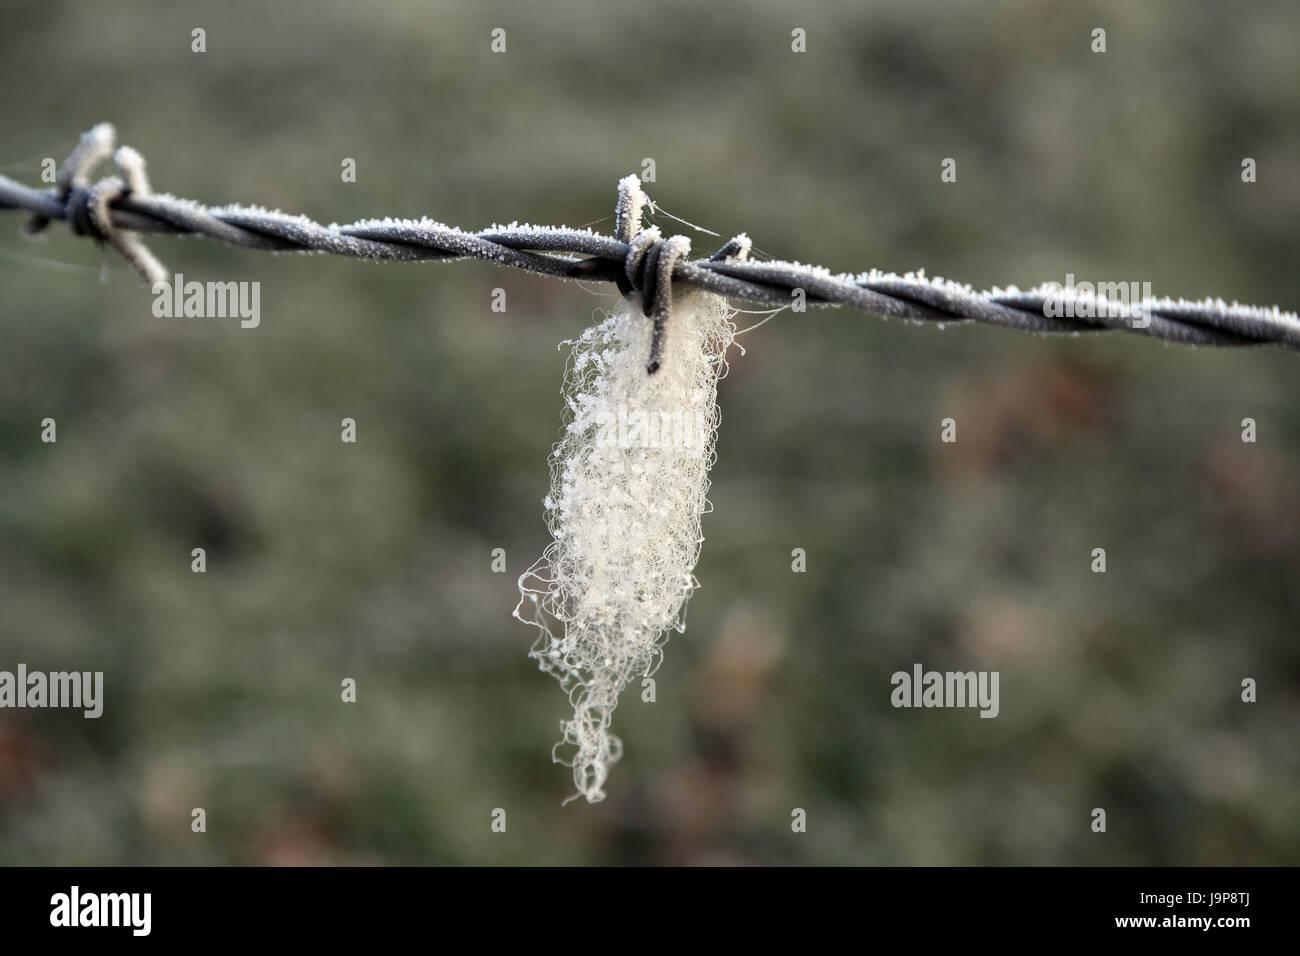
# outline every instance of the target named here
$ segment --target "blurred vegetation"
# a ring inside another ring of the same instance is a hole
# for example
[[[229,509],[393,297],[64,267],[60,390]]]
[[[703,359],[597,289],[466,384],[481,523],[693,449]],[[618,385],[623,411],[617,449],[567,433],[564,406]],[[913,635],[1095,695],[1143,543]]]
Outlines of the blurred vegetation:
[[[599,291],[473,264],[401,266],[252,253],[202,241],[152,240],[165,264],[191,278],[261,281],[263,324],[153,318],[150,298],[118,258],[55,227],[40,246],[20,239],[12,214],[0,240],[0,666],[106,671],[105,714],[0,711],[0,863],[378,863],[1293,864],[1300,861],[1300,590],[1300,403],[1294,354],[1176,348],[1130,336],[1041,339],[984,327],[921,328],[838,310],[783,315],[743,339],[721,392],[724,420],[689,630],[669,643],[654,705],[628,694],[615,720],[627,748],[602,805],[561,804],[571,779],[548,758],[566,703],[525,656],[534,632],[511,619],[516,577],[544,547],[545,458],[560,422],[561,341],[612,301]],[[149,161],[155,188],[210,202],[252,202],[340,222],[371,215],[428,216],[472,228],[503,220],[582,224],[611,214],[616,180],[653,156],[662,208],[728,236],[744,229],[766,253],[846,269],[918,269],[984,286],[1077,278],[1152,282],[1155,293],[1299,306],[1300,6],[1249,2],[642,4],[621,11],[585,3],[75,3],[10,0],[0,44],[4,173],[31,183],[93,123],[108,119]],[[889,707],[889,674],[912,666],[1001,671],[1001,717]],[[1238,701],[1243,676],[1259,680],[1259,704]],[[955,447],[938,443],[941,418],[960,423]],[[338,702],[342,677],[358,679],[358,704]],[[1240,183],[1241,157],[1258,159],[1259,182]],[[1091,808],[1107,808],[1109,833],[1089,832]],[[338,441],[343,416],[358,420],[358,444]],[[958,158],[958,183],[940,184],[939,162]],[[208,548],[207,575],[189,572],[194,546]],[[1094,26],[1108,29],[1108,53],[1088,52]],[[37,440],[45,416],[58,419],[57,445]],[[1107,548],[1109,572],[1089,573],[1092,548]],[[508,834],[488,832],[494,807],[508,810]],[[791,808],[808,810],[808,833],[790,833]],[[509,52],[491,55],[487,36],[505,27]],[[791,548],[807,549],[808,573],[790,573]],[[790,53],[792,27],[807,29],[808,53]],[[341,158],[357,159],[357,183],[340,183]],[[1240,442],[1242,418],[1258,421],[1258,444]],[[190,808],[202,806],[209,832],[190,833]],[[494,287],[507,289],[509,312],[489,311]],[[189,51],[193,27],[207,29],[207,53]],[[498,546],[511,573],[489,573]]]

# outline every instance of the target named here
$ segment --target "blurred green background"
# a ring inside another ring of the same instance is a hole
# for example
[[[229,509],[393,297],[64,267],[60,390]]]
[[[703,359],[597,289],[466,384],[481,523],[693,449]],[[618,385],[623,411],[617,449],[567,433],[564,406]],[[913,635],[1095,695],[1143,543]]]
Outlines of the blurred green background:
[[[535,632],[512,619],[516,577],[545,547],[546,456],[560,424],[561,340],[578,334],[613,292],[470,264],[378,265],[155,238],[151,248],[187,279],[261,281],[262,327],[244,331],[232,320],[163,320],[121,259],[54,226],[40,245],[18,237],[23,216],[9,213],[0,241],[0,668],[105,670],[105,713],[0,711],[0,862],[12,864],[386,863],[1223,864],[1300,862],[1300,532],[1300,385],[1295,354],[1190,349],[1122,335],[1050,340],[984,327],[923,328],[840,310],[786,313],[746,337],[721,388],[723,423],[689,629],[669,642],[653,705],[627,694],[614,722],[627,747],[602,805],[568,804],[570,772],[548,762],[566,700],[525,655]],[[2,172],[27,183],[101,119],[146,156],[155,188],[213,203],[251,202],[333,221],[422,214],[469,228],[513,220],[581,225],[612,213],[616,180],[653,157],[662,208],[728,236],[746,230],[767,254],[845,269],[925,270],[982,287],[1077,278],[1151,282],[1156,293],[1299,307],[1300,6],[1262,3],[658,3],[70,3],[9,0],[0,48]],[[1001,672],[1001,715],[891,709],[889,676],[913,665]],[[358,420],[358,444],[339,442],[341,418]],[[943,417],[958,420],[957,445],[938,442]],[[38,441],[42,418],[58,420],[58,444]],[[341,678],[358,680],[358,703],[340,703]],[[190,573],[194,546],[208,548],[208,573]],[[1089,572],[1092,548],[1107,549],[1108,574]],[[1239,702],[1245,676],[1259,681],[1259,703]],[[942,158],[958,159],[958,182],[939,182]],[[1108,833],[1089,831],[1091,808],[1107,809]],[[1242,157],[1258,160],[1258,183],[1240,182]],[[1108,30],[1108,53],[1090,53],[1092,28]],[[190,832],[191,808],[206,808],[208,833]],[[1242,418],[1258,421],[1258,444],[1241,443]],[[357,159],[357,183],[340,182],[341,158]],[[792,548],[807,549],[808,573],[791,573]],[[507,53],[489,52],[492,28],[507,30]],[[708,252],[716,242],[660,215]],[[807,30],[808,52],[790,52],[792,28]],[[192,28],[207,30],[207,53],[190,52]],[[791,833],[792,808],[807,810],[808,832]],[[508,811],[506,834],[488,829],[496,807]],[[508,312],[489,310],[496,287],[507,290]],[[510,573],[489,571],[498,546]]]

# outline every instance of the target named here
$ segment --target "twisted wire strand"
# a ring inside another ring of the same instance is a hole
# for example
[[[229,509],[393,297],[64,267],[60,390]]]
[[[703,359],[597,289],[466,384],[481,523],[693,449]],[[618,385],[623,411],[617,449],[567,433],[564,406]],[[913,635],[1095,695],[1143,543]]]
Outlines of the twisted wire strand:
[[[897,274],[876,271],[848,274],[791,261],[749,261],[750,239],[741,233],[708,258],[690,259],[686,236],[661,237],[657,228],[641,229],[641,215],[648,202],[635,175],[620,180],[613,237],[582,229],[509,223],[471,233],[430,219],[366,219],[344,225],[324,225],[308,218],[246,205],[210,206],[151,190],[140,154],[126,146],[114,150],[115,130],[103,122],[86,133],[60,169],[53,189],[33,189],[0,174],[0,208],[32,212],[25,231],[32,235],[59,219],[75,234],[111,243],[148,283],[168,283],[171,276],[140,240],[139,235],[200,235],[245,248],[276,252],[325,253],[359,259],[412,262],[479,259],[545,276],[614,282],[624,294],[642,293],[645,314],[655,320],[654,348],[646,369],[657,369],[673,283],[682,283],[739,300],[771,306],[789,306],[800,289],[808,305],[846,305],[881,316],[945,323],[981,322],[1044,335],[1122,330],[1178,343],[1224,347],[1275,346],[1300,352],[1300,318],[1294,312],[1209,299],[1194,301],[1154,298],[1119,303],[1050,284],[1027,290],[1014,288],[983,290],[921,273]],[[88,174],[111,155],[119,172],[91,184]]]

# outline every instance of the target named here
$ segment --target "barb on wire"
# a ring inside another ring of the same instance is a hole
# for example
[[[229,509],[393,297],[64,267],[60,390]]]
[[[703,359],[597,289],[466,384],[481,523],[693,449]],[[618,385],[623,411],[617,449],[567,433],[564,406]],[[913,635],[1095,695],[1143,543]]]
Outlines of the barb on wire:
[[[39,232],[59,219],[75,234],[111,244],[147,282],[169,284],[167,271],[140,239],[141,234],[201,235],[255,250],[316,252],[381,261],[441,261],[479,259],[547,276],[614,282],[624,295],[638,294],[655,327],[648,372],[658,369],[674,282],[752,303],[786,306],[800,293],[807,304],[851,306],[881,316],[945,323],[975,321],[1034,333],[1061,334],[1121,330],[1186,344],[1226,347],[1273,346],[1300,351],[1300,318],[1293,312],[1210,299],[1194,301],[1154,298],[1123,302],[1050,284],[1023,291],[1014,287],[978,292],[969,286],[919,273],[900,275],[876,271],[848,275],[790,261],[750,261],[751,240],[741,233],[708,258],[689,259],[690,243],[685,236],[662,237],[657,228],[641,230],[641,216],[648,202],[635,175],[621,179],[612,238],[587,229],[511,224],[469,232],[428,219],[367,219],[344,225],[323,225],[308,218],[244,205],[211,206],[151,191],[141,155],[128,147],[114,148],[115,130],[105,122],[86,133],[60,169],[53,189],[33,189],[0,175],[0,208],[30,211],[27,233]],[[91,183],[89,173],[111,155],[119,173]]]

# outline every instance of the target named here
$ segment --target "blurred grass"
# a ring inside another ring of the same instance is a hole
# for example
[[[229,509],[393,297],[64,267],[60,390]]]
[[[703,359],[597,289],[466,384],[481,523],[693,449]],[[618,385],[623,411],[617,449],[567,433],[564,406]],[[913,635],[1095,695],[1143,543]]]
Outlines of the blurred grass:
[[[582,862],[1294,864],[1300,857],[1298,502],[1300,434],[1294,355],[1173,348],[1131,337],[1042,340],[986,328],[923,329],[843,311],[783,315],[746,338],[722,387],[724,421],[689,630],[669,643],[653,706],[629,693],[615,721],[628,749],[603,805],[559,807],[570,780],[547,760],[565,700],[524,656],[532,634],[510,618],[516,576],[544,547],[545,457],[559,425],[560,340],[578,333],[608,296],[479,264],[388,266],[230,250],[209,242],[153,240],[163,262],[190,277],[261,281],[263,326],[159,320],[122,262],[55,227],[41,246],[20,240],[16,215],[0,244],[0,667],[106,670],[106,714],[0,713],[0,863],[573,863]],[[614,11],[568,0],[538,4],[82,4],[15,1],[0,41],[4,172],[31,183],[94,122],[107,119],[148,158],[155,188],[207,201],[257,203],[341,222],[373,215],[430,216],[469,228],[504,220],[582,224],[611,213],[616,179],[654,157],[659,180],[646,188],[664,209],[726,235],[745,229],[766,252],[843,269],[925,269],[983,286],[1077,278],[1151,281],[1157,293],[1296,305],[1300,8],[1260,3],[773,4],[664,4]],[[892,710],[888,675],[913,664],[1002,672],[1002,716]],[[1238,703],[1241,677],[1259,680],[1260,703]],[[1107,27],[1109,53],[1088,53],[1091,27]],[[358,704],[337,702],[341,677],[358,679]],[[942,417],[959,421],[957,446],[937,442]],[[939,184],[939,160],[958,158],[958,183]],[[189,573],[189,550],[208,548],[208,574]],[[808,29],[809,53],[789,53],[791,27]],[[1107,548],[1109,573],[1088,573],[1091,548]],[[357,445],[337,441],[343,416],[358,420]],[[45,416],[58,419],[58,444],[36,441]],[[790,834],[790,808],[808,809],[808,833]],[[1259,183],[1240,184],[1244,155],[1259,160]],[[1094,806],[1108,809],[1109,833],[1088,832]],[[208,834],[190,834],[193,806],[208,810]],[[494,26],[508,30],[508,53],[488,53]],[[492,808],[508,810],[508,834],[489,833]],[[489,573],[494,547],[506,548],[510,574]],[[790,573],[791,548],[808,550],[808,574]],[[358,182],[339,182],[341,157],[357,158]],[[1245,416],[1260,423],[1258,445],[1239,442]],[[189,52],[193,27],[207,29],[208,53]],[[494,287],[507,289],[508,313],[489,311]]]

